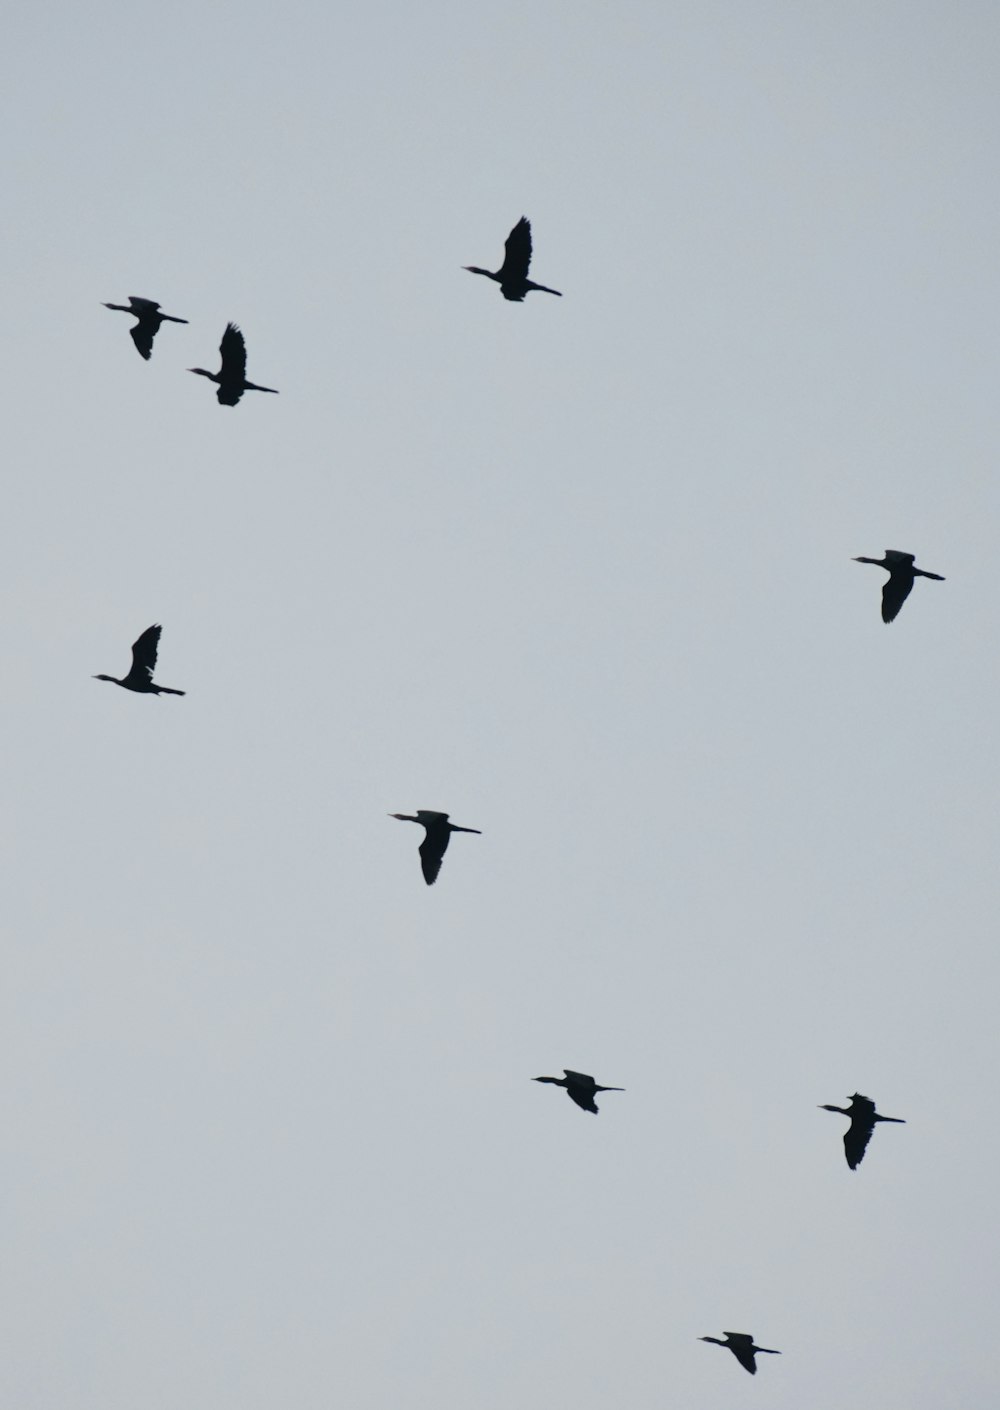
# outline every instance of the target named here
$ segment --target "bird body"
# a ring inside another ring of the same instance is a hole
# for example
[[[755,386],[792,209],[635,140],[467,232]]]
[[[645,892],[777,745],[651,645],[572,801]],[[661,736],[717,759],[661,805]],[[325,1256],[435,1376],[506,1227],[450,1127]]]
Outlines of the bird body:
[[[419,809],[415,815],[390,814],[394,818],[418,823],[425,828],[425,837],[419,848],[422,872],[427,886],[433,885],[439,874],[443,858],[453,832],[463,832],[481,835],[480,830],[450,824],[448,813]]]
[[[752,1334],[724,1332],[725,1340],[708,1336],[698,1338],[704,1341],[724,1347],[732,1351],[739,1363],[751,1374],[756,1374],[755,1354],[759,1353],[774,1354],[782,1354],[778,1351],[754,1345]]]
[[[509,301],[523,301],[526,293],[533,290],[547,292],[562,297],[560,292],[529,280],[527,276],[532,254],[531,228],[528,219],[523,216],[511,231],[505,243],[505,258],[498,272],[471,266],[464,267],[467,271],[479,274],[499,283],[504,298]]]
[[[897,1124],[905,1124],[905,1119],[885,1117],[877,1113],[874,1102],[857,1092],[852,1095],[850,1107],[844,1108],[832,1105],[821,1104],[820,1109],[837,1112],[850,1118],[851,1124],[844,1136],[845,1153],[849,1169],[854,1170],[860,1164],[877,1122],[889,1122]]]
[[[276,394],[277,390],[254,384],[246,380],[246,350],[244,337],[238,325],[230,322],[225,329],[220,345],[221,364],[219,373],[215,373],[199,368],[187,369],[192,373],[206,377],[218,385],[217,399],[221,405],[236,406],[246,389]]]
[[[117,678],[102,674],[92,677],[99,680],[115,683],[129,690],[140,693],[185,695],[184,691],[160,686],[153,683],[153,674],[156,664],[159,641],[162,630],[161,625],[155,624],[144,631],[132,646],[132,665],[125,678]]]
[[[170,321],[187,324],[188,320],[162,313],[158,302],[136,296],[129,296],[129,305],[122,305],[103,303],[106,308],[131,314],[138,320],[130,330],[130,335],[140,355],[146,360],[150,359],[153,340],[163,321]]]
[[[592,1076],[569,1070],[564,1068],[564,1078],[544,1076],[531,1079],[538,1082],[558,1085],[564,1088],[571,1099],[584,1110],[599,1115],[595,1099],[596,1093],[607,1091],[625,1091],[621,1088],[597,1085]]]
[[[912,589],[916,577],[921,576],[938,581],[944,581],[943,576],[915,568],[915,555],[900,551],[886,549],[883,558],[857,557],[853,560],[882,567],[888,572],[889,576],[883,587],[882,602],[882,620],[888,624],[894,620]]]

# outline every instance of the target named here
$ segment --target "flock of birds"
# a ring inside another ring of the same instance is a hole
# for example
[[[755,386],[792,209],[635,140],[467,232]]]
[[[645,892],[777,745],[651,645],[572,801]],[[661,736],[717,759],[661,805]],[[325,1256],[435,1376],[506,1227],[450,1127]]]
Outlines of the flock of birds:
[[[504,299],[520,303],[528,292],[541,291],[562,297],[559,291],[529,280],[528,272],[532,255],[531,226],[523,216],[507,236],[504,261],[496,272],[469,265],[463,268],[497,282]],[[246,380],[246,346],[240,327],[230,321],[220,343],[221,364],[218,373],[195,367],[188,370],[217,384],[217,399],[221,405],[236,406],[246,390],[276,393],[276,389],[258,385]],[[418,851],[423,878],[428,887],[436,883],[453,832],[481,834],[479,829],[455,825],[444,812],[419,808],[415,814],[389,814],[395,819],[417,823],[425,829]],[[853,560],[878,566],[889,573],[882,592],[882,620],[888,624],[895,619],[919,576],[943,582],[941,575],[915,567],[915,555],[888,548],[881,559],[860,556]],[[162,627],[154,623],[133,642],[131,667],[122,678],[101,674],[93,677],[138,693],[184,695],[184,691],[157,684],[153,679]],[[861,1163],[877,1122],[904,1124],[902,1119],[880,1115],[871,1099],[855,1091],[847,1107],[825,1104],[819,1108],[847,1116],[851,1123],[843,1138],[847,1165],[853,1171]],[[163,313],[158,302],[131,295],[128,305],[105,303],[106,308],[129,313],[137,320],[129,333],[143,359],[150,360],[154,338],[164,322],[187,324],[188,320]],[[563,1087],[571,1100],[585,1111],[597,1115],[596,1094],[625,1088],[598,1085],[592,1076],[564,1068],[564,1077],[541,1076],[531,1080]],[[745,1370],[755,1375],[757,1354],[781,1355],[780,1351],[756,1345],[750,1333],[724,1332],[724,1339],[707,1336],[698,1339],[729,1349]]]

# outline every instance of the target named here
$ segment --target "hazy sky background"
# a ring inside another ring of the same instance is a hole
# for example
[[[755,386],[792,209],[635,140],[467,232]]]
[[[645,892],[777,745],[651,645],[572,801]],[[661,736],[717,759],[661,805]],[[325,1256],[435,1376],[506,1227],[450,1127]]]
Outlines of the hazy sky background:
[[[996,1400],[996,1045],[998,365],[997,6],[985,3],[777,3],[270,5],[23,6],[3,48],[5,502],[5,961],[0,1036],[3,1335],[0,1402],[20,1410],[725,1410],[753,1404],[780,1410],[980,1410]],[[565,292],[512,304],[461,265],[498,266],[507,232],[523,212],[534,223],[534,277]],[[250,378],[281,390],[225,409],[187,367],[213,366],[227,319],[245,328]],[[841,1118],[816,1110],[859,1089],[908,1125],[880,1128],[859,1171],[844,1164]],[[154,620],[164,623],[158,679],[188,697],[147,699],[90,679],[126,671],[131,641]],[[419,831],[385,814],[439,808],[484,836],[456,838],[433,890],[419,876]],[[891,628],[878,616],[883,573],[849,561],[903,548],[947,582],[920,582]],[[111,302],[150,296],[191,326],[164,325],[146,365]],[[596,1119],[529,1078],[566,1065],[615,1085]],[[729,1354],[695,1340],[731,1329],[783,1350],[749,1379]]]

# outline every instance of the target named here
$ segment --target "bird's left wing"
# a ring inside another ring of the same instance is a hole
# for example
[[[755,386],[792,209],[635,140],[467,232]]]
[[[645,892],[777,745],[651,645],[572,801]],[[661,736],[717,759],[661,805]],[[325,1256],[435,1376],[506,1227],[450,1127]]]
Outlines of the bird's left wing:
[[[222,362],[222,375],[227,380],[238,376],[240,381],[245,381],[246,361],[245,339],[238,325],[229,322],[222,337],[219,350]]]
[[[151,681],[156,664],[159,640],[162,630],[160,625],[154,624],[141,634],[132,647],[133,665],[131,674],[143,675]]]
[[[531,228],[528,219],[523,216],[511,231],[505,243],[505,258],[500,272],[503,277],[526,278],[532,254]]]

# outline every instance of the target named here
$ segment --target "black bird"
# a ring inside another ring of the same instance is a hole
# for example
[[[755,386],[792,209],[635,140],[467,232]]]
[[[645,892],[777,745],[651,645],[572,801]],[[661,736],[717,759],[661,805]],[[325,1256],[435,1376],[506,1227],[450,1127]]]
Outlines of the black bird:
[[[460,832],[481,834],[481,830],[462,827],[451,824],[447,813],[428,810],[418,810],[416,815],[390,814],[392,818],[420,823],[425,829],[425,837],[419,848],[422,872],[427,885],[432,885],[437,879],[452,832]]]
[[[597,1093],[611,1090],[622,1091],[626,1089],[598,1085],[591,1076],[570,1070],[564,1069],[564,1078],[556,1078],[549,1076],[538,1077],[530,1080],[561,1086],[565,1088],[569,1097],[584,1110],[598,1115],[598,1108],[594,1099]]]
[[[144,631],[132,646],[132,665],[127,675],[121,679],[102,674],[92,677],[99,680],[112,682],[130,690],[141,693],[185,695],[185,691],[155,685],[152,678],[156,664],[159,641],[162,630],[161,625],[155,624]]]
[[[739,1363],[751,1374],[756,1374],[755,1354],[759,1353],[774,1354],[782,1354],[775,1350],[756,1346],[751,1334],[724,1332],[725,1341],[711,1336],[700,1337],[701,1340],[727,1348],[732,1351]]]
[[[850,1169],[854,1171],[861,1162],[877,1122],[891,1122],[905,1125],[905,1119],[884,1117],[876,1112],[875,1103],[865,1096],[854,1092],[849,1109],[821,1103],[820,1109],[837,1112],[849,1117],[852,1123],[844,1136],[844,1143],[847,1162]]]
[[[150,359],[153,340],[163,321],[171,321],[187,325],[188,320],[162,313],[158,302],[135,296],[129,296],[129,305],[103,304],[106,308],[131,314],[136,317],[137,322],[130,330],[130,335],[140,355],[146,360]]]
[[[940,575],[914,568],[915,555],[900,551],[886,549],[882,560],[866,557],[857,557],[852,560],[884,567],[890,575],[883,588],[882,601],[882,620],[888,624],[894,620],[912,589],[915,577],[921,576],[938,581],[946,580]]]
[[[532,254],[531,228],[528,219],[522,216],[510,233],[505,243],[505,257],[501,268],[495,272],[472,266],[463,267],[468,271],[483,275],[499,283],[504,298],[510,301],[522,301],[528,291],[536,290],[562,296],[560,292],[529,280],[527,276]]]
[[[278,394],[277,390],[254,384],[246,380],[246,355],[245,340],[239,327],[230,321],[227,325],[220,344],[221,366],[218,374],[199,368],[187,369],[193,373],[204,376],[218,385],[217,399],[221,405],[236,406],[246,389]]]

